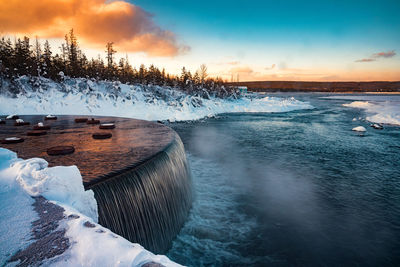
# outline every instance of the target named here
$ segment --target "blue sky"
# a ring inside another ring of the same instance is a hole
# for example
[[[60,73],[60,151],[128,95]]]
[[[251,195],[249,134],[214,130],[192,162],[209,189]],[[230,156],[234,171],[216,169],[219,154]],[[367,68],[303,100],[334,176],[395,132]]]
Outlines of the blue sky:
[[[211,72],[228,78],[237,70],[242,79],[272,78],[305,79],[309,77],[313,79],[337,78],[350,79],[349,72],[354,73],[354,79],[378,78],[380,73],[391,72],[390,78],[398,78],[400,67],[398,55],[391,58],[384,58],[371,62],[354,62],[357,60],[367,58],[375,53],[391,51],[400,52],[400,1],[209,1],[187,1],[137,0],[132,2],[154,15],[154,19],[158,25],[175,33],[180,41],[191,47],[190,53],[178,57],[179,61],[171,60],[176,64],[180,61],[191,69],[196,68],[196,64],[207,63]],[[265,70],[276,64],[272,70]]]
[[[244,1],[210,0],[195,1],[135,0],[15,0],[11,1],[0,1],[0,32],[12,37],[28,35],[32,38],[38,36],[41,40],[50,39],[53,47],[58,48],[69,30],[73,28],[78,38],[79,45],[89,57],[105,56],[105,44],[112,41],[118,53],[116,58],[123,57],[127,54],[131,63],[137,68],[141,63],[148,65],[153,64],[174,74],[180,74],[182,66],[194,72],[202,64],[207,64],[209,75],[222,77],[227,80],[238,77],[242,80],[304,80],[345,81],[400,80],[400,0],[360,1],[299,1],[289,0],[285,1],[253,0]]]

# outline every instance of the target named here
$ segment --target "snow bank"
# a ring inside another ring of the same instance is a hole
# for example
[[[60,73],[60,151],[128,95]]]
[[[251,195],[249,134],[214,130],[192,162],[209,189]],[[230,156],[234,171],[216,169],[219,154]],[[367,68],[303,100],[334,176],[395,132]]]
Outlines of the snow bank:
[[[26,160],[18,159],[16,153],[0,147],[0,266],[5,265],[8,258],[20,249],[27,247],[31,242],[31,223],[38,218],[32,207],[34,201],[31,196],[42,196],[65,209],[66,218],[60,222],[60,227],[66,228],[66,236],[70,241],[71,247],[60,256],[49,260],[43,265],[67,266],[140,266],[145,263],[153,261],[168,266],[181,266],[170,261],[167,257],[153,254],[142,247],[138,244],[134,244],[95,223],[97,219],[97,203],[91,190],[85,191],[82,184],[82,178],[76,166],[62,167],[48,167],[48,163],[44,160],[39,158],[34,158]],[[68,217],[71,213],[75,216]]]
[[[31,222],[38,219],[38,215],[34,211],[32,205],[34,201],[29,195],[25,193],[23,189],[19,187],[14,173],[9,168],[10,164],[17,160],[16,154],[8,150],[0,148],[0,266],[5,266],[6,260],[20,248],[23,246],[28,246],[31,242]]]
[[[359,96],[333,96],[325,97],[323,98],[333,99],[356,100],[350,103],[342,104],[346,107],[357,108],[365,110],[367,114],[366,120],[375,123],[379,123],[396,125],[400,125],[400,95],[363,95]]]
[[[71,248],[64,256],[67,260],[59,260],[51,265],[58,266],[140,266],[148,262],[155,262],[163,264],[165,266],[182,266],[169,260],[166,256],[160,255],[156,255],[146,250],[142,246],[130,242],[122,237],[115,234],[109,230],[97,224],[87,223],[91,219],[81,215],[76,219],[70,219],[66,221],[67,236],[72,244]],[[65,207],[67,216],[77,214],[72,210]]]
[[[85,191],[83,186],[81,174],[76,166],[67,166],[69,167],[60,166],[48,168],[48,163],[44,159],[36,158],[17,161],[10,166],[10,171],[16,175],[16,180],[24,191],[31,196],[42,196],[49,200],[54,201],[58,204],[72,207],[81,213],[86,215],[96,222],[98,221],[97,204],[92,190]]]
[[[206,99],[186,94],[167,87],[130,85],[122,84],[118,82],[94,81],[87,79],[67,79],[60,83],[56,83],[50,80],[41,78],[39,88],[33,86],[28,77],[24,76],[17,80],[21,91],[16,97],[7,95],[0,95],[0,114],[8,114],[12,113],[25,114],[95,115],[128,117],[132,118],[150,120],[166,120],[175,121],[194,120],[212,116],[223,113],[238,112],[286,112],[296,110],[313,108],[310,104],[291,98],[276,98],[278,97],[227,99],[214,98]]]

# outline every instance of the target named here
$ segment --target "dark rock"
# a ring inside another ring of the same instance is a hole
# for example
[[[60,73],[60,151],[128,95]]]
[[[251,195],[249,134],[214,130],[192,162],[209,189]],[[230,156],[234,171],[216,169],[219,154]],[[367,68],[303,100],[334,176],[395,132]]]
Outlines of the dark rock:
[[[84,123],[88,121],[88,118],[75,118],[74,122],[75,121],[77,123]]]
[[[16,122],[15,121],[14,126],[25,126],[30,124],[30,122]]]
[[[40,130],[33,130],[35,131],[31,131],[27,132],[27,135],[30,136],[37,136],[46,135],[47,133],[46,131]]]
[[[95,139],[107,139],[112,137],[112,134],[110,133],[96,133],[92,134],[92,137]]]
[[[73,146],[54,146],[56,147],[52,147],[48,149],[47,150],[47,154],[52,156],[57,155],[64,155],[74,153],[75,150]]]
[[[153,262],[149,262],[144,264],[140,267],[165,267],[165,266],[159,263]]]
[[[90,124],[100,124],[100,120],[95,120],[93,117],[91,120],[87,120],[87,122],[85,123]]]
[[[15,137],[8,137],[10,138],[6,138],[1,141],[2,144],[12,144],[24,142],[24,139],[23,138]]]
[[[42,126],[36,125],[32,128],[35,130],[49,130],[50,128],[50,126]]]
[[[80,218],[80,216],[75,214],[72,214],[68,216],[68,219],[76,219]]]
[[[96,226],[96,225],[88,221],[87,220],[84,224],[85,227],[91,228],[95,228]]]

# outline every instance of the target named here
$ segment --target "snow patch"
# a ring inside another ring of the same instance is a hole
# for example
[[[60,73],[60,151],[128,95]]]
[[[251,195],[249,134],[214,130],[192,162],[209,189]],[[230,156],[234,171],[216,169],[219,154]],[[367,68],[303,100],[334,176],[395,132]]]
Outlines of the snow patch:
[[[354,131],[362,132],[366,132],[366,128],[362,126],[358,126],[352,129]]]

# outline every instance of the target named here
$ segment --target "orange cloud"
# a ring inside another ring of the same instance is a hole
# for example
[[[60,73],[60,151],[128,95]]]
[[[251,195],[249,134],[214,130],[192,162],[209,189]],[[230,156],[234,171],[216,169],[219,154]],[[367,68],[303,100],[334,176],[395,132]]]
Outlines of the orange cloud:
[[[358,60],[354,61],[360,63],[371,62],[376,61],[376,59],[366,58]]]
[[[129,52],[145,52],[152,56],[174,56],[187,50],[189,48],[178,44],[175,36],[172,32],[163,30],[152,21],[152,15],[135,5],[122,1],[90,0],[8,0],[0,2],[0,31],[11,34],[19,34],[36,35],[46,38],[62,38],[72,27],[82,42],[95,48],[103,48],[107,42],[114,42],[117,49]]]
[[[373,57],[378,58],[382,58],[380,57],[386,58],[390,58],[395,56],[396,54],[397,53],[393,50],[391,51],[385,52],[381,52],[373,54]]]
[[[246,66],[244,67],[237,67],[230,69],[230,72],[234,74],[248,74],[253,73],[253,69],[249,68],[251,67]]]
[[[263,69],[267,70],[271,70],[275,68],[276,66],[276,64],[272,64],[270,67],[266,67]]]
[[[360,63],[371,62],[376,61],[377,58],[391,58],[395,56],[396,54],[397,53],[393,50],[391,51],[385,52],[381,52],[373,54],[370,58],[366,58],[354,61],[357,62],[362,62]]]

